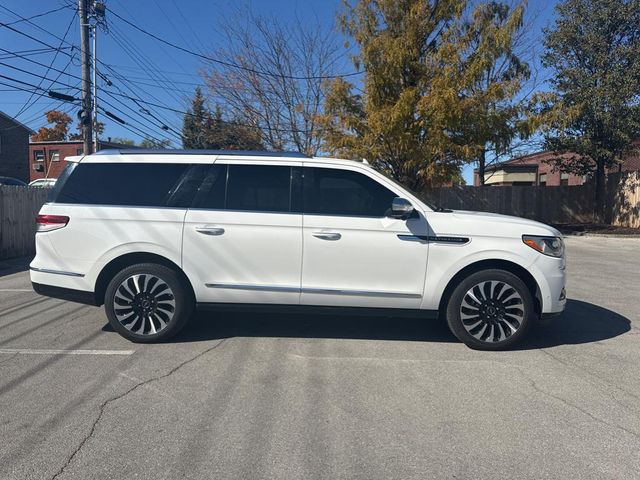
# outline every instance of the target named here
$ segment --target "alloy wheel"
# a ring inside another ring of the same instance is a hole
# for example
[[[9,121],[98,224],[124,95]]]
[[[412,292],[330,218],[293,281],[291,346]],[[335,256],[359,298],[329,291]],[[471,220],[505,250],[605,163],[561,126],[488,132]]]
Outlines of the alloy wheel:
[[[475,285],[466,292],[462,300],[460,311],[460,316],[464,327],[468,333],[478,340],[489,343],[496,343],[505,340],[513,335],[523,324],[525,310],[522,297],[514,287],[503,281],[484,281]]]
[[[119,323],[132,332],[139,335],[154,335],[165,329],[172,319],[175,313],[175,298],[174,293],[167,283],[158,276],[149,274],[135,274],[123,280],[116,290],[113,300],[114,312]]]

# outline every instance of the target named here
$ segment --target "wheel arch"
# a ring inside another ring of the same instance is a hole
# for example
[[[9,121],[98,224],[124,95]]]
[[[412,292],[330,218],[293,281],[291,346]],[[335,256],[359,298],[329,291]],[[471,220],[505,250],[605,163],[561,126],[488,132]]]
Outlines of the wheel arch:
[[[520,265],[509,260],[497,259],[485,259],[469,264],[456,273],[449,281],[446,286],[441,297],[438,310],[442,314],[445,312],[449,299],[457,285],[466,277],[474,273],[485,270],[494,269],[498,269],[507,271],[519,277],[525,284],[531,293],[534,303],[534,310],[537,316],[540,316],[542,311],[542,296],[540,288],[535,278],[530,272]]]
[[[132,252],[118,256],[107,263],[98,274],[95,285],[95,301],[98,306],[104,304],[104,298],[107,287],[112,278],[120,271],[125,268],[132,265],[142,263],[153,263],[162,265],[172,269],[178,274],[192,297],[195,298],[193,287],[190,281],[184,272],[177,264],[165,257],[156,253],[144,252]]]

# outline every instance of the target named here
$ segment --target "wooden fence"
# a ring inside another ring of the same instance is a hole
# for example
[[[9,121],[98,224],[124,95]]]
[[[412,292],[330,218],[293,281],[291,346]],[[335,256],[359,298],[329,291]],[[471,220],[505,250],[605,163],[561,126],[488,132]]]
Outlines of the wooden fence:
[[[609,175],[607,179],[608,207],[606,221],[613,225],[636,228],[640,228],[640,171],[633,172],[624,172],[620,174]]]
[[[590,184],[581,186],[563,186],[555,187],[533,186],[489,186],[480,188],[471,186],[453,187],[445,187],[432,190],[425,195],[427,201],[446,208],[457,210],[475,210],[517,216],[552,224],[587,223],[592,222],[594,218],[594,189]]]
[[[0,186],[0,260],[10,258],[32,255],[35,248],[34,239],[36,226],[35,217],[42,206],[45,202],[50,189],[28,187]]]
[[[524,217],[550,224],[570,224],[591,223],[595,221],[595,190],[592,182],[581,186],[560,186],[556,187],[538,186],[489,186],[482,188],[470,186],[456,187],[444,187],[425,192],[424,196],[427,201],[450,209],[483,211]],[[640,228],[640,172],[623,172],[609,174],[607,178],[607,197],[604,210],[605,222],[617,226]]]

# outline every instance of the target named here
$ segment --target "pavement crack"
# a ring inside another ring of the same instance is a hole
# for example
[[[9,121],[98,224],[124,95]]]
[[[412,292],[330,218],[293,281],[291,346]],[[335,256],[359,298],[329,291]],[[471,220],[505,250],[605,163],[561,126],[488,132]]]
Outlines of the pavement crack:
[[[594,379],[598,382],[602,383],[608,387],[616,390],[625,395],[632,397],[636,400],[640,400],[640,396],[629,391],[606,380],[598,375],[573,362],[569,362],[554,354],[544,349],[540,349],[541,352],[561,364],[570,369],[574,369],[582,373],[586,376]],[[613,400],[619,405],[627,410],[629,410],[627,406],[623,404],[614,397],[610,395]],[[584,379],[595,386],[599,386],[596,383],[586,378]]]
[[[182,362],[164,374],[139,382],[124,392],[116,396],[109,398],[102,403],[99,408],[98,414],[92,424],[90,429],[61,467],[50,479],[55,480],[63,474],[86,444],[93,436],[103,416],[107,406],[125,397],[140,387],[145,386],[153,382],[167,378],[185,366],[197,360],[208,353],[222,345],[228,339],[223,339],[213,346]]]
[[[15,353],[13,354],[7,358],[1,361],[0,360],[0,364],[4,364],[4,363],[8,362],[14,358],[19,354]]]
[[[640,434],[619,425],[607,422],[595,416],[590,412],[558,395],[552,393],[542,388],[531,378],[525,374],[523,370],[519,368],[519,370],[522,375],[529,383],[532,388],[537,392],[543,395],[554,399],[560,402],[565,406],[576,410],[587,416],[597,423],[616,429],[620,430],[633,436],[636,438],[640,438]]]

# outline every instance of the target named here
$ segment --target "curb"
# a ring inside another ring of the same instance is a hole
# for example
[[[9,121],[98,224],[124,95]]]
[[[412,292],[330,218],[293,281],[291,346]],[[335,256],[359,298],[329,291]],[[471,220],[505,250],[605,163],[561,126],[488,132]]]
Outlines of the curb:
[[[636,239],[640,239],[640,234],[622,234],[604,233],[582,232],[564,232],[560,231],[564,237],[578,237],[601,238],[617,238]]]

